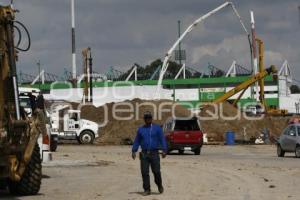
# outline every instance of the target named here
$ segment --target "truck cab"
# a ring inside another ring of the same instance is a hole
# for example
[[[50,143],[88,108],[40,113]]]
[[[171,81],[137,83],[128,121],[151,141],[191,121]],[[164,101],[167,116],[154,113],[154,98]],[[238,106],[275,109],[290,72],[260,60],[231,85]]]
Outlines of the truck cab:
[[[69,109],[69,106],[62,106],[57,108],[52,111],[51,116],[52,132],[57,133],[59,139],[70,140],[75,140],[75,139],[81,144],[93,144],[95,138],[99,137],[98,130],[99,128],[97,123],[88,120],[82,119],[81,118],[80,114],[81,114],[80,110],[77,110]]]
[[[180,154],[183,154],[185,150],[186,151],[191,151],[195,153],[195,155],[200,155],[202,146],[203,144],[203,134],[201,130],[200,122],[199,122],[198,118],[194,117],[191,118],[171,118],[167,119],[163,127],[164,134],[168,145],[168,151],[178,150]]]
[[[262,105],[258,104],[254,105],[250,105],[245,108],[244,112],[249,116],[255,116],[264,114],[265,112],[264,107],[263,109]]]

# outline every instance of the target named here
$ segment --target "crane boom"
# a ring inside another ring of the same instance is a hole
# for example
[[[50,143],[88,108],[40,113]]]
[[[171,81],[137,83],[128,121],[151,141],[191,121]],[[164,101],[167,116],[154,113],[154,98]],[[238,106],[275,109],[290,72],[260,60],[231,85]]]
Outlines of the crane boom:
[[[234,13],[237,17],[242,26],[243,29],[247,35],[249,40],[250,35],[245,26],[233,3],[231,2],[226,2],[223,4],[211,11],[202,16],[193,22],[183,33],[176,41],[169,50],[166,55],[164,59],[161,71],[159,75],[159,77],[157,87],[157,93],[161,86],[164,75],[167,70],[168,66],[169,60],[172,56],[173,51],[175,50],[179,43],[183,40],[186,35],[190,32],[201,22],[212,15],[216,13],[224,8],[228,7],[226,6],[231,6],[231,9],[232,7]]]

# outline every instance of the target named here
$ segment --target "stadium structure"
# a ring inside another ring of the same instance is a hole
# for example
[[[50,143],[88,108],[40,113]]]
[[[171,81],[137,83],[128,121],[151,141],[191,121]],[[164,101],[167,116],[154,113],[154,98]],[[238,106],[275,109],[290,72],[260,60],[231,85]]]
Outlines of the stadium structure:
[[[184,66],[179,70],[177,75],[173,78],[169,77],[164,79],[158,95],[157,94],[157,77],[159,73],[159,68],[152,73],[147,79],[140,80],[135,66],[125,79],[121,80],[122,72],[111,67],[105,74],[94,73],[92,85],[93,87],[93,105],[98,106],[113,102],[119,102],[127,100],[131,100],[137,98],[146,100],[165,99],[195,106],[200,103],[204,103],[211,102],[233,88],[242,83],[251,77],[252,72],[239,65],[234,61],[230,68],[225,72],[212,65],[207,66],[210,70],[210,74],[205,74]],[[290,87],[292,84],[293,80],[289,64],[286,60],[278,71],[278,79],[274,81],[271,75],[265,77],[265,97],[267,105],[275,108],[288,110],[291,113],[296,113],[299,106],[300,98],[300,94],[291,94]],[[55,81],[46,77],[41,73],[39,78],[36,77],[30,84],[29,80],[19,83],[23,86],[41,89],[45,95],[45,98],[49,100],[62,100],[76,102],[82,102],[83,98],[83,91],[84,85],[82,82],[83,76],[79,77],[75,86],[69,81],[70,78],[65,71],[65,80],[62,78]],[[257,101],[256,94],[256,87],[252,86],[247,89],[239,101],[242,104]],[[235,100],[239,95],[239,93],[229,98],[229,102]],[[192,73],[191,77],[187,77],[186,72],[187,68]]]

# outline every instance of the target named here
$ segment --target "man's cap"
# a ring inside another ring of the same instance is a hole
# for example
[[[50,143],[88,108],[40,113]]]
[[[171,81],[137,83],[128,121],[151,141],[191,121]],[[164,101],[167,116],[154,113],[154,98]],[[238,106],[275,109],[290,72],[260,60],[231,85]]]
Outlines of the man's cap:
[[[152,118],[152,113],[150,111],[146,111],[144,114],[144,119],[147,119]]]

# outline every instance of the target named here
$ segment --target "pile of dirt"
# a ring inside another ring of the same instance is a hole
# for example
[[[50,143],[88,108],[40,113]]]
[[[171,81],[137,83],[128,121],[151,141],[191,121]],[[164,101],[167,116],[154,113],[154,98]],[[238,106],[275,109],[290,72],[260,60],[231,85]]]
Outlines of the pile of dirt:
[[[132,142],[136,134],[137,128],[143,124],[143,113],[146,111],[151,111],[154,116],[154,123],[162,125],[166,119],[172,116],[172,107],[175,113],[175,116],[182,117],[192,116],[189,110],[177,103],[167,100],[147,101],[139,99],[134,99],[134,100],[116,103],[109,103],[99,107],[88,105],[81,107],[81,115],[83,119],[87,119],[103,125],[99,130],[100,137],[96,140],[98,144],[123,144]],[[199,114],[201,124],[203,131],[207,134],[210,141],[224,141],[226,132],[231,131],[235,132],[236,139],[245,140],[258,137],[264,129],[267,129],[273,138],[277,137],[287,125],[290,117],[278,117],[266,116],[258,120],[248,120],[241,112],[237,119],[236,117],[239,109],[226,102],[218,105],[218,112],[215,112],[215,107],[211,106],[205,106]],[[70,103],[73,105],[73,109],[77,109],[78,103]],[[213,115],[208,113],[217,113],[213,118],[207,118]],[[232,117],[232,119],[228,119],[228,117]]]
[[[208,106],[203,109],[200,114],[200,119],[202,119],[202,126],[204,130],[208,135],[211,140],[220,141],[224,141],[226,131],[231,131],[235,132],[237,139],[242,140],[248,140],[251,138],[257,138],[261,134],[264,129],[268,130],[272,138],[278,137],[282,131],[287,125],[290,117],[270,116],[265,115],[263,118],[259,119],[257,117],[251,116],[250,119],[246,117],[244,113],[240,112],[236,107],[225,101],[224,103],[217,105],[217,112],[216,107],[212,106]],[[211,120],[204,120],[208,117],[213,115],[208,113],[216,113],[217,119]],[[233,119],[228,119],[231,117]]]
[[[172,108],[174,108],[175,116],[180,117],[186,117],[191,115],[190,111],[180,105],[168,100],[146,101],[138,99],[134,99],[134,100],[117,103],[109,103],[103,106],[98,107],[90,106],[85,106],[81,108],[81,117],[102,124],[107,120],[106,125],[99,130],[100,136],[97,140],[97,144],[120,144],[129,143],[129,141],[133,141],[136,134],[137,128],[143,124],[143,116],[144,112],[149,111],[153,113],[154,123],[162,125],[166,119],[172,116]],[[117,112],[123,109],[128,111],[126,112]],[[120,117],[123,119],[117,119],[115,116]],[[116,113],[114,117],[113,114]],[[131,111],[127,110],[131,109]]]

